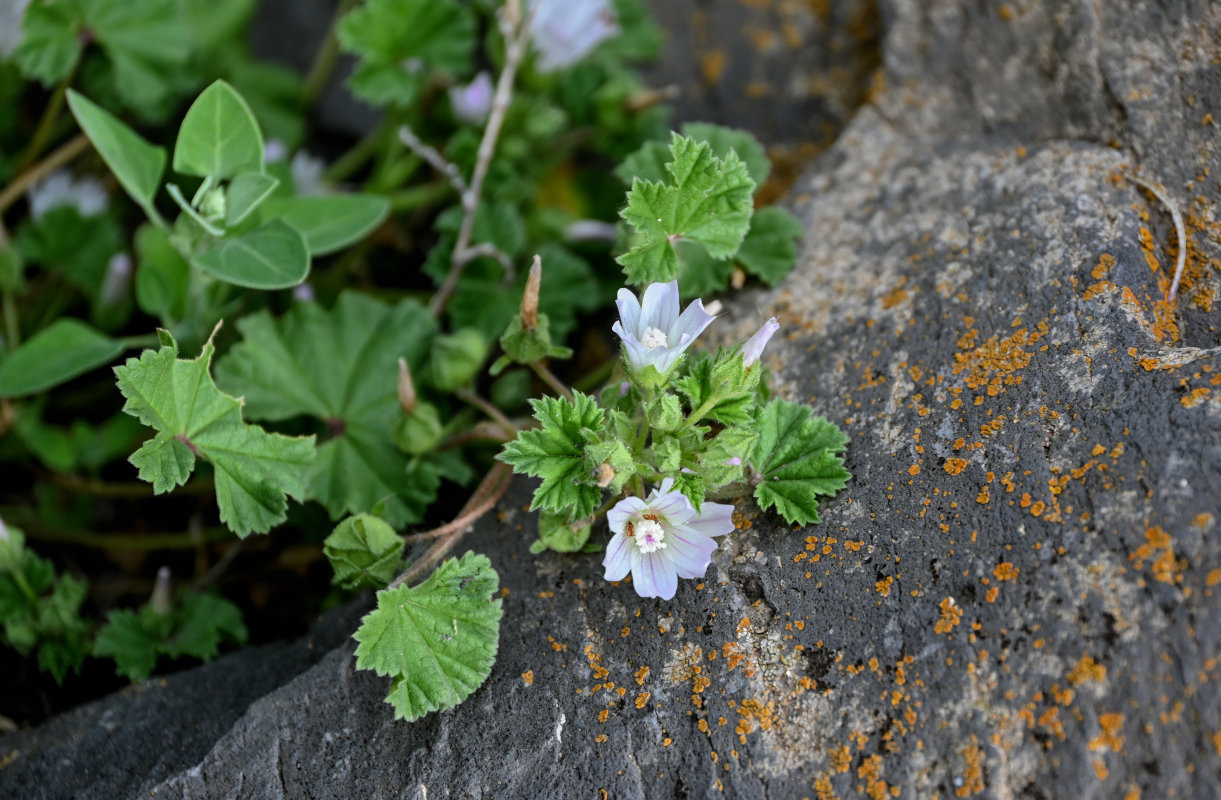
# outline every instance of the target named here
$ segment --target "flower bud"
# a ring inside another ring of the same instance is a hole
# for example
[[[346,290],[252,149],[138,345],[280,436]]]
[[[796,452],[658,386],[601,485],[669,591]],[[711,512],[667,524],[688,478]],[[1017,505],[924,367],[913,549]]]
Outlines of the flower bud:
[[[415,410],[417,397],[409,366],[405,358],[399,357],[398,362],[399,372],[397,386],[397,394],[400,405],[405,413],[410,414]]]
[[[771,317],[745,344],[742,351],[744,367],[749,368],[759,360],[768,341],[779,330],[779,324],[775,317]]]
[[[163,616],[168,614],[172,608],[171,586],[172,578],[170,569],[166,566],[162,566],[158,572],[153,592],[149,603],[156,614]]]
[[[451,334],[435,337],[430,364],[433,385],[443,391],[453,391],[466,385],[475,375],[483,364],[487,354],[488,344],[477,330],[470,328],[462,328]]]
[[[529,330],[535,328],[538,323],[538,312],[542,265],[540,256],[536,254],[529,272],[520,307],[520,314],[523,328]]]

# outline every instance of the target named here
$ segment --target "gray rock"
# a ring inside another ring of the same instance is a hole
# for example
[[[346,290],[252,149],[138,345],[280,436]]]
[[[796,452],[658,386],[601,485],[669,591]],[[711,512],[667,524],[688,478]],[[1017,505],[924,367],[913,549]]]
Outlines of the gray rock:
[[[497,517],[486,517],[468,537],[470,548],[489,554],[507,590],[498,661],[488,682],[465,705],[410,725],[392,722],[382,679],[354,671],[350,640],[258,700],[168,769],[133,759],[121,777],[92,766],[111,752],[83,739],[73,757],[98,775],[92,796],[180,798],[261,797],[772,797],[1207,798],[1221,796],[1221,625],[1221,398],[1217,296],[1221,287],[1217,133],[1207,114],[1221,107],[1217,3],[896,0],[883,5],[885,87],[809,171],[790,198],[809,230],[798,270],[781,288],[735,298],[720,335],[748,334],[767,313],[779,315],[785,330],[768,354],[778,391],[811,404],[850,433],[851,486],[826,505],[822,525],[793,531],[744,503],[744,527],[723,545],[703,582],[684,582],[673,602],[641,601],[627,585],[605,585],[595,557],[531,556],[528,487],[518,484]],[[1168,212],[1122,176],[1134,173],[1161,184],[1189,219],[1189,279],[1175,310],[1163,302],[1175,245]],[[32,773],[21,754],[0,772],[0,796],[27,796]],[[45,756],[46,797],[72,796],[83,785]],[[0,754],[47,745],[56,739],[39,731],[0,739]],[[67,717],[75,727],[98,724],[113,698]],[[233,676],[240,654],[187,674]]]

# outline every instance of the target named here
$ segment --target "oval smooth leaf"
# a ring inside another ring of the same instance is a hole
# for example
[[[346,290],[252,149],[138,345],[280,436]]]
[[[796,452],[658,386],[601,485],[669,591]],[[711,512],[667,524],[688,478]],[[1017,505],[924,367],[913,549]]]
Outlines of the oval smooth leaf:
[[[192,264],[220,279],[238,286],[265,290],[291,288],[305,279],[309,272],[310,258],[304,238],[295,228],[279,219],[273,219],[242,235],[220,241],[217,246],[194,257]]]
[[[258,172],[241,173],[231,181],[226,191],[225,224],[230,227],[240,224],[272,193],[279,184],[279,180],[273,176]]]
[[[180,128],[174,151],[173,169],[181,174],[225,180],[247,171],[263,172],[264,145],[261,132],[254,116],[244,99],[225,81],[217,80],[201,93],[189,109]]]
[[[0,366],[0,397],[17,397],[44,391],[114,360],[124,349],[123,342],[105,336],[91,327],[74,319],[61,319],[38,333],[13,352]]]
[[[151,206],[165,169],[167,155],[164,149],[150,144],[114,116],[82,95],[72,90],[67,91],[67,101],[79,125],[123,187],[136,202],[145,207]]]
[[[361,239],[384,220],[390,208],[387,198],[366,194],[339,194],[286,198],[271,198],[261,206],[264,217],[282,219],[303,234],[311,254],[315,256],[325,255],[339,250]]]

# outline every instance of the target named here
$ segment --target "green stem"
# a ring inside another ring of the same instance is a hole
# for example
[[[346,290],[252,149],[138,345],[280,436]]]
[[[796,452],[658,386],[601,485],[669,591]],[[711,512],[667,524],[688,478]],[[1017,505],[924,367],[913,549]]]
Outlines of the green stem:
[[[0,299],[1,303],[8,349],[10,353],[19,346],[21,340],[18,313],[12,291],[4,290]]]
[[[34,163],[46,145],[64,104],[67,90],[70,86],[76,72],[75,63],[68,75],[60,82],[52,96],[42,116],[16,171],[19,174]]]
[[[354,4],[354,0],[343,0],[337,9],[326,39],[316,54],[312,65],[303,87],[302,98],[305,106],[310,107],[315,103],[323,90],[334,68],[339,52],[339,43],[335,32],[340,18],[346,14]]]
[[[430,182],[387,194],[391,204],[391,211],[396,214],[430,206],[440,199],[444,197],[452,191],[448,182],[444,180],[435,180]]]
[[[36,603],[38,598],[36,593],[32,589],[21,573],[19,569],[14,569],[9,573],[13,580],[30,603]]]
[[[574,398],[572,392],[541,362],[536,361],[529,365],[539,378],[558,394],[571,402]]]
[[[390,129],[385,121],[359,141],[331,165],[324,173],[323,178],[325,182],[332,184],[341,182],[349,177],[379,152],[381,141]]]

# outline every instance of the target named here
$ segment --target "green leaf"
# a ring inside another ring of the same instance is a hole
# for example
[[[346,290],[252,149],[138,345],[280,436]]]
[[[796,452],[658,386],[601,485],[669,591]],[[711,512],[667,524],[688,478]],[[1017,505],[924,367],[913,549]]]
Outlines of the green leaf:
[[[549,549],[557,552],[566,553],[580,552],[584,549],[590,537],[592,525],[587,522],[574,528],[568,524],[566,516],[544,511],[538,517],[538,538],[530,547],[530,552],[537,554]]]
[[[310,478],[308,495],[325,505],[333,519],[370,510],[377,502],[386,500],[384,517],[394,528],[420,521],[436,490],[439,479],[425,463],[409,474],[408,457],[397,448],[389,434],[401,413],[397,398],[397,359],[405,356],[414,375],[421,375],[437,326],[425,309],[413,300],[390,306],[363,294],[344,293],[330,312],[315,303],[297,303],[278,321],[264,311],[245,317],[237,324],[243,338],[217,366],[218,381],[227,389],[246,398],[246,413],[253,419],[276,421],[308,415],[334,434],[319,445],[317,460]]]
[[[137,610],[124,609],[111,612],[107,623],[99,633],[93,649],[94,656],[114,658],[118,674],[134,682],[147,679],[153,672],[162,655],[173,658],[188,657],[209,661],[217,656],[222,639],[244,644],[248,635],[240,609],[228,600],[213,594],[186,594],[179,606],[167,613],[159,613],[149,603]]]
[[[190,276],[190,266],[171,242],[167,233],[151,224],[145,224],[136,231],[135,244],[138,261],[135,284],[136,300],[141,310],[160,319],[164,324],[185,318]]]
[[[230,85],[222,80],[217,80],[201,93],[189,109],[180,128],[174,151],[173,169],[181,174],[225,180],[247,171],[263,172],[264,145],[260,129],[248,105]]]
[[[567,513],[571,519],[580,519],[593,513],[601,499],[602,492],[585,466],[584,458],[586,445],[595,441],[604,421],[604,413],[592,397],[575,390],[573,402],[563,398],[546,397],[531,401],[535,418],[541,423],[541,427],[520,432],[515,440],[507,444],[497,458],[514,467],[514,471],[543,479],[533,495],[532,508]]]
[[[323,551],[334,569],[333,583],[347,589],[372,587],[383,588],[391,582],[400,569],[404,542],[394,529],[383,520],[367,513],[344,519],[324,541]]]
[[[68,103],[77,122],[127,193],[144,209],[150,218],[156,218],[152,206],[164,172],[167,156],[164,149],[150,144],[114,116],[79,93],[69,89],[67,93]]]
[[[731,151],[723,162],[715,156],[708,144],[674,134],[670,146],[672,160],[666,167],[671,179],[668,183],[650,182],[635,178],[628,194],[628,205],[620,214],[637,231],[630,250],[617,258],[632,284],[672,281],[678,272],[678,260],[673,245],[683,239],[702,245],[713,259],[729,258],[736,253],[749,227],[752,210],[751,195],[754,185],[743,162]]]
[[[755,497],[762,509],[774,508],[792,524],[818,524],[818,496],[832,496],[845,486],[851,475],[844,467],[841,454],[849,439],[834,424],[821,417],[815,417],[807,406],[774,398],[760,413],[756,429],[759,437],[749,461],[760,479],[755,490]]]
[[[421,585],[379,591],[377,608],[364,617],[354,637],[359,644],[356,650],[357,666],[394,679],[387,701],[394,707],[396,719],[415,720],[430,712],[452,708],[476,690],[490,673],[497,652],[502,600],[494,597],[500,582],[487,557],[467,552],[461,559],[444,561]]]
[[[110,76],[114,90],[123,101],[147,116],[158,116],[169,103],[184,75],[183,64],[188,58],[191,38],[180,0],[89,0],[85,26],[97,40],[111,65]]]
[[[286,518],[287,496],[302,500],[314,452],[314,437],[289,437],[265,432],[262,428],[242,422],[242,401],[218,391],[208,371],[215,346],[209,340],[198,359],[177,360],[177,347],[168,333],[162,333],[165,344],[158,350],[146,350],[139,359],[132,358],[115,370],[119,388],[126,400],[123,410],[158,432],[128,459],[139,469],[140,477],[154,484],[154,493],[161,494],[187,481],[198,456],[213,464],[220,519],[242,538],[252,532],[265,532]]]
[[[771,163],[763,146],[750,131],[703,122],[690,122],[683,125],[682,130],[683,135],[709,144],[714,154],[723,160],[732,151],[742,160],[757,188],[765,182],[770,172]]]
[[[769,286],[777,285],[792,269],[797,258],[796,241],[805,232],[801,224],[787,209],[772,206],[757,210],[751,222],[751,228],[736,256],[748,272],[758,277]]]
[[[261,172],[246,172],[238,175],[231,181],[226,190],[225,219],[226,226],[236,226],[244,220],[266,200],[279,184],[279,179]]]
[[[124,349],[122,342],[105,336],[89,326],[72,318],[62,318],[37,334],[12,353],[0,366],[0,397],[17,397],[44,391],[114,360]]]
[[[330,254],[357,242],[381,224],[389,212],[389,203],[386,198],[367,194],[336,194],[270,199],[262,207],[263,218],[279,218],[298,230],[305,239],[308,248],[313,257]]]
[[[295,228],[279,219],[272,219],[249,232],[220,240],[213,248],[195,256],[190,263],[228,283],[249,288],[267,290],[289,288],[297,285],[309,275],[310,255],[303,237]]]
[[[370,0],[341,18],[336,30],[341,48],[361,58],[348,85],[356,95],[375,105],[394,103],[406,106],[414,102],[430,70],[459,73],[468,71],[477,35],[476,17],[470,8],[453,0]]]
[[[114,219],[109,215],[82,216],[76,206],[60,205],[50,209],[38,219],[29,219],[21,227],[16,238],[16,246],[25,260],[59,271],[73,285],[93,298],[100,292],[110,259],[123,247],[123,235]]]
[[[53,3],[44,1],[31,3],[26,9],[22,25],[23,31],[13,57],[25,77],[38,80],[47,88],[66,78],[76,63],[81,51],[79,13],[75,3]]]

